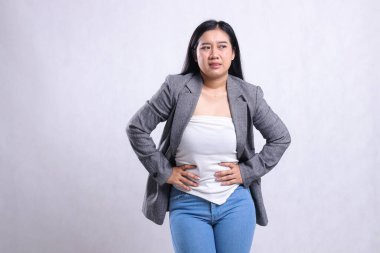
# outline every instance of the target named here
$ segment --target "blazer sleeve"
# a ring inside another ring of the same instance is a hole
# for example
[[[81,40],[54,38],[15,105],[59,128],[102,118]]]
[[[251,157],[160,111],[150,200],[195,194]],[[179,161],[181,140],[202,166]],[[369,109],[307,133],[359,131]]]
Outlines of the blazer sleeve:
[[[255,154],[246,161],[239,164],[244,186],[247,187],[254,181],[260,178],[270,171],[274,168],[291,142],[291,137],[287,128],[280,118],[272,110],[265,100],[263,92],[260,86],[257,86],[256,93],[256,103],[252,120],[255,127],[262,135],[266,139],[266,143],[260,152]]]
[[[156,182],[160,185],[166,183],[172,172],[172,167],[170,163],[163,153],[157,149],[155,144],[150,135],[159,123],[167,120],[173,108],[173,99],[169,83],[169,75],[160,88],[132,117],[129,121],[126,128],[126,132],[132,147],[138,158],[143,165]]]

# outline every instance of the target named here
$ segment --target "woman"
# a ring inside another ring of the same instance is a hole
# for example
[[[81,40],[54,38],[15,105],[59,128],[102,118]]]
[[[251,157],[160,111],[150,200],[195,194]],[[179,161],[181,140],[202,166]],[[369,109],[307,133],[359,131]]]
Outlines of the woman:
[[[271,170],[279,161],[291,141],[289,133],[283,122],[271,109],[263,98],[263,91],[259,86],[248,83],[243,80],[238,42],[231,26],[223,21],[208,20],[198,26],[191,37],[182,74],[168,76],[158,91],[134,115],[128,123],[127,132],[131,145],[141,162],[149,173],[143,207],[144,215],[157,224],[163,224],[166,212],[169,211],[170,228],[175,252],[212,252],[240,253],[250,252],[256,223],[263,226],[267,225],[267,218],[261,192],[261,177]],[[258,129],[267,141],[260,153],[255,153],[253,137],[253,126]],[[158,149],[149,135],[157,125],[166,121]]]

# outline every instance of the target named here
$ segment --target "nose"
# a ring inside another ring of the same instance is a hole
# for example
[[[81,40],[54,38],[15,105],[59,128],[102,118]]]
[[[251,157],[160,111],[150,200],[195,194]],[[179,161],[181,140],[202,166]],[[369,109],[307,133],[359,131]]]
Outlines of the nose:
[[[219,57],[217,53],[217,51],[214,47],[211,51],[210,55],[210,59],[218,59]]]

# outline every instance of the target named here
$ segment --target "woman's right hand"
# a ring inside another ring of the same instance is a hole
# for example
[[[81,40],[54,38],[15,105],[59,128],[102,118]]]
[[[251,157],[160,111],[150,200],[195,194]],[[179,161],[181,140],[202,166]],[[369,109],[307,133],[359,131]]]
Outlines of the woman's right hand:
[[[169,184],[175,185],[180,187],[187,191],[191,190],[189,186],[198,186],[198,183],[191,180],[200,180],[199,176],[191,172],[185,171],[188,169],[192,169],[196,167],[196,165],[185,164],[187,165],[177,166],[172,168],[172,173],[167,182]]]

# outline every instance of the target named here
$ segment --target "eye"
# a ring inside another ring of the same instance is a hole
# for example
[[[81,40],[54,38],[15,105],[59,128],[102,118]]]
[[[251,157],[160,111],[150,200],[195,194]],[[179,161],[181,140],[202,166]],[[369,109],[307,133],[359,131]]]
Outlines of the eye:
[[[210,46],[203,46],[199,49],[204,50],[209,50],[210,48]]]
[[[220,45],[219,48],[226,48],[228,46],[226,45]]]

